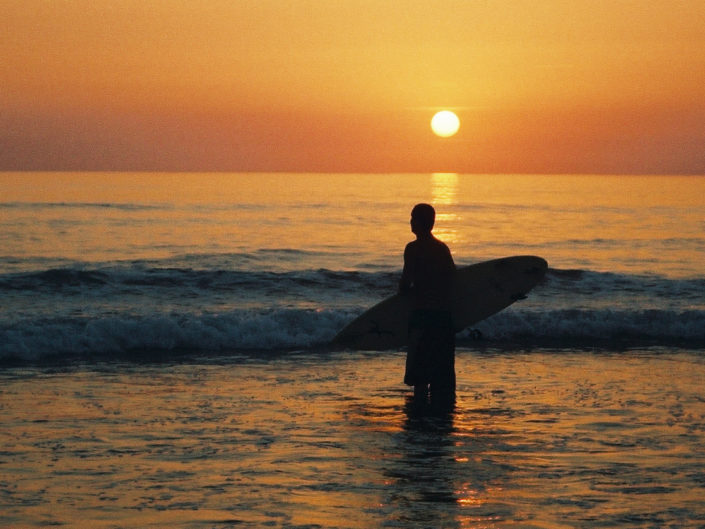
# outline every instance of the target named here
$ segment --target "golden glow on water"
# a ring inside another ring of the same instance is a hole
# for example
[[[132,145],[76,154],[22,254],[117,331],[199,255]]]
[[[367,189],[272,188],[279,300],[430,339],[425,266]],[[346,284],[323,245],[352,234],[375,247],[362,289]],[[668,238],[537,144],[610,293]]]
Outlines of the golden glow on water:
[[[19,258],[38,256],[85,260],[148,259],[190,254],[239,254],[274,249],[291,249],[317,252],[321,261],[310,265],[338,269],[373,263],[384,266],[400,266],[400,251],[412,236],[407,223],[411,207],[417,202],[432,202],[437,210],[436,235],[450,245],[457,262],[464,263],[521,253],[542,254],[555,267],[660,274],[674,276],[693,275],[705,257],[701,211],[705,210],[705,178],[665,176],[624,177],[612,176],[468,175],[438,172],[428,175],[303,174],[19,173],[0,173],[0,195],[4,204],[2,240],[5,254]],[[349,256],[345,262],[339,256],[341,252]]]
[[[433,173],[431,176],[431,202],[437,210],[435,232],[436,236],[448,244],[454,244],[458,242],[458,230],[454,226],[459,225],[462,221],[462,216],[452,207],[458,205],[458,183],[459,175],[456,173]]]
[[[458,356],[458,405],[453,415],[421,412],[407,402],[408,393],[400,383],[404,356],[347,352],[333,357],[313,355],[220,365],[122,366],[54,373],[19,369],[0,372],[0,441],[3,447],[0,486],[4,503],[0,525],[36,527],[63,524],[78,527],[186,527],[197,529],[236,523],[247,528],[316,524],[330,528],[375,529],[387,524],[466,528],[513,527],[519,518],[541,527],[642,527],[624,519],[647,520],[678,526],[703,514],[700,483],[705,449],[701,432],[705,406],[700,395],[705,366],[698,353],[481,353],[461,351]]]
[[[431,193],[434,204],[443,205],[453,205],[457,204],[457,199],[458,181],[459,175],[456,173],[433,173],[431,176]]]

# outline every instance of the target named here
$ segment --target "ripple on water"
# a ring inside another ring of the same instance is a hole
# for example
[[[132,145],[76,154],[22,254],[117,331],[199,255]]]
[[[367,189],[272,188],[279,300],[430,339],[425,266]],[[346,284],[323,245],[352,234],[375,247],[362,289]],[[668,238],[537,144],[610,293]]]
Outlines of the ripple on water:
[[[459,398],[454,411],[415,405],[399,382],[403,355],[342,353],[332,357],[280,358],[215,366],[123,366],[108,370],[78,369],[68,373],[7,372],[0,389],[0,525],[38,527],[86,520],[93,527],[317,527],[358,529],[384,527],[677,527],[704,521],[703,487],[705,403],[700,394],[705,369],[699,353],[675,352],[671,355],[630,352],[609,355],[575,352],[531,353],[479,353],[464,350],[458,354]]]

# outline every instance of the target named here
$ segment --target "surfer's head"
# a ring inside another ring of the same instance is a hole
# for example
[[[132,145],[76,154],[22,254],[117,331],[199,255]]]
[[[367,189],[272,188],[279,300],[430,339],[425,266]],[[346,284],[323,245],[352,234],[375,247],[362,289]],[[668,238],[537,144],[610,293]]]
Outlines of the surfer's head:
[[[435,210],[431,205],[424,203],[415,205],[411,213],[411,228],[413,233],[426,232],[430,232],[433,228],[435,220]]]

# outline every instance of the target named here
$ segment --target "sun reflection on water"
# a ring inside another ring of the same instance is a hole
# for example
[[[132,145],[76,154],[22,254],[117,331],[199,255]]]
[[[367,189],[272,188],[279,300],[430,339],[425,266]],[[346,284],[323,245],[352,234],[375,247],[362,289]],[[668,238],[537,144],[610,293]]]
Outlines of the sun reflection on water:
[[[459,177],[457,173],[433,173],[431,176],[431,192],[432,202],[437,211],[436,216],[436,225],[435,232],[438,237],[445,242],[452,244],[459,241],[458,232],[456,228],[458,221],[463,220],[452,207],[457,205],[458,183]]]

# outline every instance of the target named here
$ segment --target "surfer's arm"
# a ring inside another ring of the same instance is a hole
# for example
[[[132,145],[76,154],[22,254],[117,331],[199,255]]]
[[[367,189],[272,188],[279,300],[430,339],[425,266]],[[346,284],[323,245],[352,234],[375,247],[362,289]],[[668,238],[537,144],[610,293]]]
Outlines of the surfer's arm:
[[[407,295],[411,290],[411,283],[406,281],[405,282],[403,276],[401,281],[400,279],[399,288],[399,294],[403,295]]]
[[[399,292],[402,296],[408,294],[411,290],[412,285],[411,276],[408,272],[406,265],[401,277],[399,284]]]
[[[404,252],[404,266],[399,284],[399,293],[403,295],[407,294],[411,291],[413,274],[412,273],[411,266],[412,260],[410,255],[412,252],[410,245],[407,245]]]

